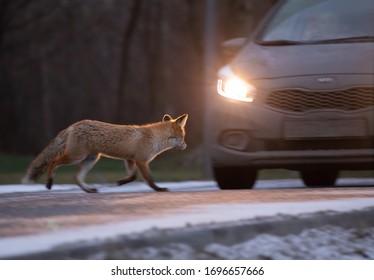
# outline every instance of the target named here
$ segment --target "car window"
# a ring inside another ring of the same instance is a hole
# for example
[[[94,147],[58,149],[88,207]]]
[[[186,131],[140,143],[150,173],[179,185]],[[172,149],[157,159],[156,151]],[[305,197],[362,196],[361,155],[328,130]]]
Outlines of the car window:
[[[281,41],[298,42],[310,42],[358,37],[364,40],[370,39],[373,40],[374,36],[374,0],[288,0],[283,4],[273,16],[265,27],[264,31],[260,39],[261,42]]]

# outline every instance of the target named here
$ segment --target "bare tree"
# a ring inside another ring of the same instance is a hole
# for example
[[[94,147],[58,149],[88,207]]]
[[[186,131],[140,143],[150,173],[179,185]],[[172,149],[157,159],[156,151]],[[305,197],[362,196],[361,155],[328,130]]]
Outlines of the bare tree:
[[[115,113],[115,118],[117,122],[121,122],[123,115],[123,108],[126,101],[126,90],[129,67],[129,61],[131,49],[131,45],[132,39],[138,23],[142,8],[143,0],[134,0],[130,14],[130,18],[124,31],[123,35],[120,59],[120,65],[118,81],[117,102]]]
[[[202,68],[204,0],[135,0],[129,1],[87,0],[63,0],[59,1],[41,0],[0,0],[0,126],[4,132],[0,137],[0,151],[23,153],[37,152],[48,142],[52,135],[74,121],[87,118],[116,122],[147,122],[160,117],[164,113],[175,114],[190,113],[191,121],[188,126],[190,146],[199,144],[203,103],[204,82]],[[220,40],[247,33],[248,22],[253,27],[260,14],[275,0],[217,0]]]

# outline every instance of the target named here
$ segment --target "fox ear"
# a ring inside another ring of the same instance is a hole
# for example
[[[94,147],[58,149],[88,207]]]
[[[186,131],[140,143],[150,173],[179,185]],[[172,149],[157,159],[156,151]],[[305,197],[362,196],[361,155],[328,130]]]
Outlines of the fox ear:
[[[172,117],[170,115],[166,114],[165,114],[162,119],[162,122],[164,122],[172,120]]]
[[[188,118],[188,114],[185,114],[181,116],[176,119],[175,121],[180,127],[184,128],[186,124]]]

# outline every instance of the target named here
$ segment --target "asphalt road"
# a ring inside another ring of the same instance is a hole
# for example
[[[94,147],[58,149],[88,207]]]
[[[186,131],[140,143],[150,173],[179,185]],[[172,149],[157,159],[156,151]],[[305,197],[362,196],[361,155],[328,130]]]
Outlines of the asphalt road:
[[[174,183],[163,183],[162,186],[167,186],[171,191],[167,193],[158,193],[151,190],[142,182],[138,182],[122,187],[99,186],[100,194],[84,194],[76,185],[68,185],[56,186],[52,191],[48,191],[41,185],[16,185],[0,186],[0,238],[53,232],[64,229],[112,223],[136,221],[142,219],[153,219],[173,214],[183,215],[184,212],[198,211],[206,206],[218,208],[222,205],[270,205],[276,203],[303,202],[307,203],[332,201],[348,199],[374,198],[374,179],[346,179],[338,182],[338,187],[314,189],[304,188],[299,180],[283,180],[259,181],[254,190],[233,190],[219,191],[214,182],[209,181]]]
[[[338,181],[338,188],[309,189],[304,187],[300,180],[280,180],[258,181],[253,190],[219,190],[213,181],[184,182],[174,183],[160,183],[159,185],[171,189],[166,193],[154,192],[142,182],[136,182],[120,187],[101,185],[96,186],[100,193],[94,194],[83,193],[76,185],[56,185],[50,192],[42,185],[0,185],[0,258],[10,258],[43,252],[51,252],[68,244],[76,244],[101,242],[125,236],[141,236],[148,232],[194,228],[208,228],[212,225],[223,225],[232,223],[283,217],[300,217],[316,213],[345,213],[374,207],[374,179],[346,179]]]

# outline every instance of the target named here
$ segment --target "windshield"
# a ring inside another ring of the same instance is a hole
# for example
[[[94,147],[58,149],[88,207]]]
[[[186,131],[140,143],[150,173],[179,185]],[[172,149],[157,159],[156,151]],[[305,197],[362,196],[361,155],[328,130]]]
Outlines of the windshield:
[[[260,43],[274,43],[279,42],[279,44],[291,43],[311,43],[315,42],[338,43],[340,38],[342,42],[346,39],[352,42],[359,41],[374,41],[374,0],[287,0],[273,16],[261,36]]]

